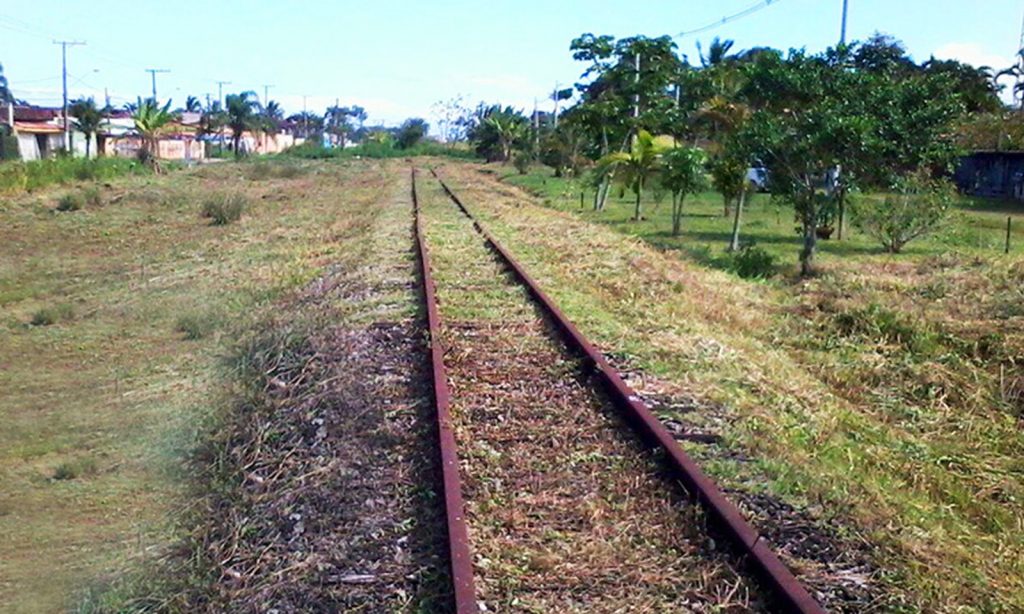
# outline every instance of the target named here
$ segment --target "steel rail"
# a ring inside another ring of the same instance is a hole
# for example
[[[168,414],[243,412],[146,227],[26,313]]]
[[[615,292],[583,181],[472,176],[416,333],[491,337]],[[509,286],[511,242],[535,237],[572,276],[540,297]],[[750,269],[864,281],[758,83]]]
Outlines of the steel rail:
[[[420,210],[416,187],[416,170],[411,169],[411,194],[414,211],[414,224],[424,301],[426,308],[431,359],[432,385],[437,420],[447,538],[455,614],[478,614],[472,558],[461,485],[460,469],[450,410],[450,393],[443,358],[443,348],[440,335],[441,325],[435,297],[435,287],[431,272],[430,257],[422,227]]]
[[[592,370],[600,380],[607,394],[629,423],[648,444],[662,452],[666,463],[691,496],[704,508],[713,527],[722,532],[745,558],[756,575],[775,598],[780,611],[804,614],[824,614],[824,610],[772,550],[768,542],[742,515],[737,507],[729,501],[714,482],[682,448],[661,422],[640,399],[636,393],[540,287],[508,250],[489,233],[434,169],[430,170],[448,196],[471,221],[493,251],[539,304],[570,347],[582,356],[585,370]]]

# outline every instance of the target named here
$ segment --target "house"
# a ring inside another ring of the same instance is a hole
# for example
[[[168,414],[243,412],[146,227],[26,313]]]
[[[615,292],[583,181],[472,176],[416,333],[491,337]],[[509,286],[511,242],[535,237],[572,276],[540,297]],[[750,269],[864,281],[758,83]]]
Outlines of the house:
[[[977,151],[962,158],[954,175],[957,186],[963,193],[980,196],[1010,198],[1024,201],[1024,151]]]

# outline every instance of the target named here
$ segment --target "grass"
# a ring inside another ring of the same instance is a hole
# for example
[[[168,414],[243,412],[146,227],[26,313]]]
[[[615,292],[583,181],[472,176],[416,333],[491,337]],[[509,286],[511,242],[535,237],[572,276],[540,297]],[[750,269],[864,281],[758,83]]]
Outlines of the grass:
[[[218,406],[219,365],[227,335],[213,334],[219,330],[242,330],[285,291],[305,284],[342,252],[341,239],[354,233],[340,206],[365,207],[375,199],[375,167],[365,163],[358,172],[343,164],[300,162],[311,170],[293,178],[249,182],[236,164],[211,165],[160,176],[130,173],[108,181],[103,193],[109,206],[85,208],[73,215],[52,215],[57,190],[84,188],[53,186],[5,198],[0,238],[0,385],[4,390],[0,416],[0,524],[0,602],[6,611],[58,611],[71,607],[89,586],[111,587],[128,595],[155,579],[128,573],[177,544],[183,530],[174,519],[186,508],[189,477],[185,463]],[[196,204],[211,192],[239,193],[252,202],[244,223],[214,229],[196,216]],[[103,589],[89,591],[104,611],[122,611],[124,601]]]
[[[364,143],[354,147],[338,148],[327,148],[317,143],[311,141],[289,149],[279,156],[287,158],[312,159],[322,159],[339,158],[343,159],[358,158],[383,159],[434,156],[468,160],[478,159],[475,152],[465,147],[456,146],[452,147],[443,144],[430,141],[423,141],[407,149],[398,148],[391,144],[379,143]]]
[[[634,198],[628,190],[622,193],[614,189],[604,212],[593,212],[593,189],[578,180],[552,177],[550,169],[535,167],[522,176],[510,165],[486,169],[507,183],[524,188],[540,197],[546,205],[556,210],[570,212],[586,221],[609,226],[628,235],[640,237],[655,247],[680,251],[705,265],[727,270],[735,267],[734,258],[725,251],[731,236],[732,218],[724,216],[722,198],[715,192],[706,192],[686,198],[682,236],[671,237],[671,204],[665,195],[660,203],[652,191],[643,201],[645,221],[633,221]],[[1004,250],[1007,216],[1014,219],[1011,235],[1011,254],[1024,254],[1024,204],[964,197],[960,199],[952,218],[934,235],[911,242],[904,251],[908,257],[939,254],[951,250],[978,255],[999,255]],[[743,216],[741,240],[762,250],[774,259],[777,271],[789,274],[796,270],[801,238],[797,232],[792,208],[775,204],[767,194],[756,194],[750,199]],[[848,259],[881,254],[883,248],[848,221],[842,241],[834,239],[819,241],[818,262],[826,264]],[[582,208],[580,204],[581,191],[584,196]]]
[[[63,185],[86,181],[107,181],[128,175],[148,175],[152,171],[147,167],[129,158],[99,158],[93,159],[62,157],[27,162],[17,161],[0,162],[0,194],[14,194],[36,191],[56,185]]]
[[[546,202],[493,180],[499,172],[510,183],[522,180],[507,168],[483,178],[476,167],[445,165],[452,184],[586,334],[646,374],[641,384],[667,388],[722,408],[717,424],[726,443],[752,460],[744,462],[700,455],[706,468],[727,484],[764,489],[824,518],[834,518],[857,539],[872,544],[888,593],[884,611],[1014,611],[1024,608],[1024,541],[1018,529],[1024,518],[1024,470],[1019,407],[1024,329],[1021,308],[1024,268],[1019,253],[1002,257],[997,238],[977,241],[1004,226],[1008,206],[964,200],[959,224],[947,226],[940,235],[909,246],[908,253],[890,257],[858,234],[822,246],[822,275],[806,281],[783,275],[768,281],[745,281],[723,270],[727,223],[711,194],[693,200],[682,239],[667,237],[668,215],[653,211],[649,221],[629,222],[628,202],[616,201],[601,215],[579,207],[578,196],[557,196],[563,185],[534,173],[523,180],[534,190],[547,190]],[[774,223],[774,211],[756,198],[746,226],[760,247],[795,267],[797,247],[791,224]],[[671,415],[686,422],[694,414]]]

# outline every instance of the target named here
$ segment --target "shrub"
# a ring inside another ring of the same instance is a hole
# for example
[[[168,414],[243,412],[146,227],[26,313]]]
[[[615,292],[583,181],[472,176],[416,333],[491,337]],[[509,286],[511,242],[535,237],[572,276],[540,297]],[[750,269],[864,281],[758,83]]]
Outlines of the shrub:
[[[219,323],[219,318],[216,313],[209,312],[204,313],[192,313],[183,315],[176,320],[175,330],[183,334],[185,339],[190,340],[197,340],[205,337],[215,330]]]
[[[742,278],[753,279],[761,279],[769,277],[775,273],[775,258],[771,254],[760,248],[748,244],[733,255],[730,264],[730,270]]]
[[[911,352],[918,354],[929,354],[935,351],[939,344],[938,338],[935,334],[908,321],[901,315],[876,303],[872,303],[864,307],[854,308],[837,313],[834,317],[834,324],[839,333],[845,336],[859,336],[876,341],[901,346]]]
[[[955,190],[948,181],[934,179],[918,174],[906,178],[898,182],[895,193],[888,195],[882,199],[867,197],[856,200],[852,211],[854,224],[865,233],[880,243],[888,253],[899,253],[908,242],[936,231],[947,216],[955,197]]]
[[[31,325],[36,326],[48,326],[56,323],[62,320],[67,320],[73,317],[73,307],[69,304],[63,303],[56,306],[41,308],[34,313],[30,321]]]
[[[226,225],[239,220],[247,206],[247,200],[242,194],[231,194],[229,195],[219,195],[208,198],[204,203],[201,212],[202,217],[210,218],[213,225]]]
[[[69,480],[81,477],[95,474],[97,470],[96,461],[92,458],[78,458],[71,461],[62,463],[56,467],[53,476],[53,480]]]
[[[90,186],[83,189],[81,193],[82,198],[86,204],[96,207],[101,206],[103,202],[101,190],[96,186]]]
[[[531,161],[531,157],[527,152],[521,151],[516,153],[513,159],[513,164],[520,175],[524,175],[528,172]]]
[[[68,212],[81,210],[84,206],[85,200],[81,194],[74,194],[70,193],[62,196],[59,199],[56,206],[56,210],[62,212]]]

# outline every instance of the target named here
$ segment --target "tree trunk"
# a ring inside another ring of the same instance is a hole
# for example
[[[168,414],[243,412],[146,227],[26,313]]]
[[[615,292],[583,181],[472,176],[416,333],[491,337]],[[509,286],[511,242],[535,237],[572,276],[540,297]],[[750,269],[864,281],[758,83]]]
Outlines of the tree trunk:
[[[673,192],[672,197],[672,236],[679,236],[681,229],[682,209],[684,197],[681,194]]]
[[[641,205],[642,190],[642,186],[638,184],[636,190],[635,215],[634,217],[635,221],[640,221],[642,212]]]
[[[86,159],[90,159],[91,149],[91,135],[88,133],[86,133],[85,150],[86,155]]]
[[[731,206],[732,200],[730,197],[723,194],[723,217],[728,218],[732,213],[732,208]]]
[[[838,221],[838,233],[837,240],[843,240],[845,221],[845,191],[840,190],[837,194],[839,208]]]
[[[806,206],[807,208],[803,217],[803,246],[800,254],[801,276],[811,276],[814,272],[814,257],[816,252],[817,236],[817,208],[813,201],[813,194],[809,202]]]
[[[742,191],[736,205],[734,216],[732,234],[729,249],[730,252],[734,252],[740,250],[740,234],[741,216],[743,208],[745,204],[746,195],[746,191]]]

